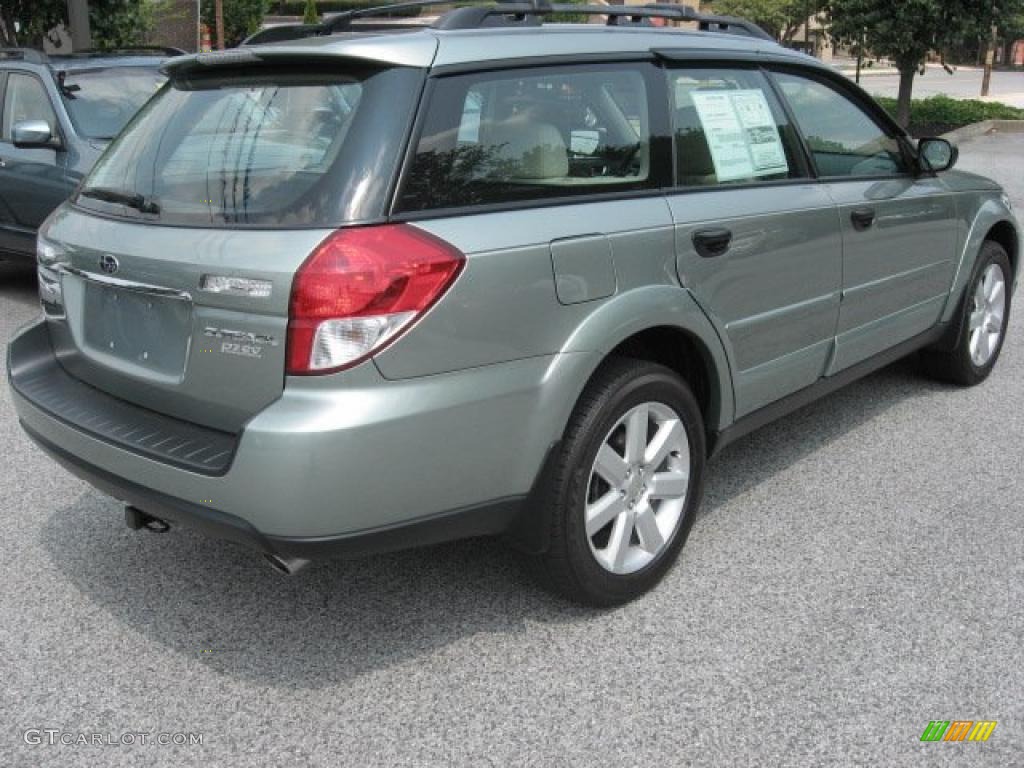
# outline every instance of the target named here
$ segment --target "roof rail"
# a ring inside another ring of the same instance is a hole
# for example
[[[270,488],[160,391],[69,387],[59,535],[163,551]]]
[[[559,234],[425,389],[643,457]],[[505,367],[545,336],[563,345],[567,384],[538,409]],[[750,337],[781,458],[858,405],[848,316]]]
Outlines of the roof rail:
[[[73,58],[78,57],[85,58],[124,55],[155,56],[172,56],[187,55],[185,50],[169,46],[160,46],[140,45],[105,49],[88,48],[75,51],[66,54],[55,54],[54,57],[65,58]]]
[[[42,51],[36,49],[28,48],[5,47],[0,49],[0,59],[15,60],[23,60],[29,63],[42,64],[48,61],[47,55]]]
[[[545,16],[561,13],[608,17],[608,25],[613,26],[650,24],[650,20],[656,18],[676,21],[696,23],[700,30],[736,34],[775,42],[773,38],[754,23],[740,18],[700,13],[690,6],[659,3],[637,6],[556,4],[545,0],[500,0],[483,4],[465,5],[442,15],[432,26],[442,30],[470,29],[498,26],[539,26]],[[349,29],[355,19],[385,15],[393,12],[451,5],[452,0],[410,0],[391,4],[347,11],[334,16],[322,24],[320,34],[329,34]]]

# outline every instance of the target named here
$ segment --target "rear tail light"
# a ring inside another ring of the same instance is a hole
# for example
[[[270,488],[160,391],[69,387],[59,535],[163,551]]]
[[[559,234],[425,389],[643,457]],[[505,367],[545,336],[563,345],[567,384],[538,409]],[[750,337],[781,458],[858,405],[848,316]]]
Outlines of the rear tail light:
[[[394,341],[426,312],[454,282],[464,266],[465,258],[456,248],[432,235],[408,225],[398,224],[339,230],[318,246],[296,274],[291,292],[287,347],[287,370],[290,375],[309,375],[331,373],[356,365]]]

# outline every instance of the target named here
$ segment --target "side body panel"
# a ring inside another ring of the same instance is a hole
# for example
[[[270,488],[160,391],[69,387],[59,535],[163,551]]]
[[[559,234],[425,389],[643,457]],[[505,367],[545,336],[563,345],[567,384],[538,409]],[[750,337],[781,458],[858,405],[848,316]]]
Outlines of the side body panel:
[[[841,247],[835,208],[823,188],[813,183],[696,191],[669,197],[675,225],[679,280],[696,298],[723,339],[735,383],[736,417],[742,416],[792,392],[815,383],[823,374],[832,351],[842,282]],[[693,245],[693,233],[707,227],[726,228],[733,234],[730,249],[714,259],[700,256]]]
[[[836,354],[829,373],[835,373],[926,331],[938,321],[946,300],[955,268],[954,258],[957,230],[953,197],[938,179],[907,177],[878,180],[848,180],[829,182],[826,187],[838,205],[843,238],[843,295],[836,344]],[[866,229],[858,229],[853,222],[854,212],[867,208],[875,214],[874,224]]]

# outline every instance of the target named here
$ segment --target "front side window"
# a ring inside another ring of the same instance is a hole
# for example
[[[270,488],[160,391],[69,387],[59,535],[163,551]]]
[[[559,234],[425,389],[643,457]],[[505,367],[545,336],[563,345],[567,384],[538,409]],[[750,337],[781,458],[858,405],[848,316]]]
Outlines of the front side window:
[[[672,101],[678,184],[685,187],[786,180],[806,176],[795,134],[763,74],[753,70],[687,69],[670,71],[670,89]]]
[[[90,139],[107,140],[116,136],[143,104],[159,90],[166,78],[156,67],[121,67],[113,68],[58,71],[58,81],[63,99],[71,119],[80,135]]]
[[[566,67],[456,76],[437,81],[420,138],[398,204],[402,211],[414,211],[646,188],[651,185],[651,125],[646,80],[640,69],[629,64],[612,67]]]
[[[307,73],[290,69],[216,73],[171,81],[140,111],[97,164],[76,198],[77,205],[112,215],[144,217],[158,224],[205,226],[265,226],[332,227],[380,217],[385,213],[387,197],[423,76],[419,70],[396,68],[379,70],[341,67],[337,71],[321,70]]]
[[[821,81],[789,73],[779,73],[775,76],[814,158],[819,174],[823,177],[863,177],[897,175],[908,172],[908,167],[897,139],[889,135],[860,107],[843,94]]]
[[[42,120],[48,124],[52,133],[56,132],[57,122],[49,97],[42,83],[35,76],[13,72],[8,77],[4,98],[2,126],[0,130],[0,138],[6,141],[11,141],[13,128],[16,124],[26,121]]]

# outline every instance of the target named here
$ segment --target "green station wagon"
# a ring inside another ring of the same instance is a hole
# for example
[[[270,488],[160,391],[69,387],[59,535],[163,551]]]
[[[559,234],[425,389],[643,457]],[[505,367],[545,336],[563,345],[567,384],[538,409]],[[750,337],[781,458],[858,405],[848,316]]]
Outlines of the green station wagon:
[[[394,549],[480,535],[501,535],[538,561],[536,569],[560,594],[595,605],[621,604],[654,586],[676,559],[696,516],[707,460],[729,442],[871,371],[915,352],[928,374],[965,386],[983,382],[999,358],[1019,266],[1020,230],[1004,192],[991,180],[952,170],[957,150],[941,138],[913,143],[867,95],[828,66],[775,44],[747,21],[700,15],[686,6],[554,6],[538,3],[465,6],[432,19],[375,20],[373,11],[349,12],[280,42],[176,59],[164,65],[169,81],[117,138],[73,197],[47,220],[37,244],[43,318],[10,344],[8,368],[17,411],[27,433],[64,466],[125,504],[129,526],[163,531],[178,522],[250,546],[289,574],[317,557]],[[544,23],[567,9],[603,24]],[[657,27],[651,20],[688,22],[690,29]]]

